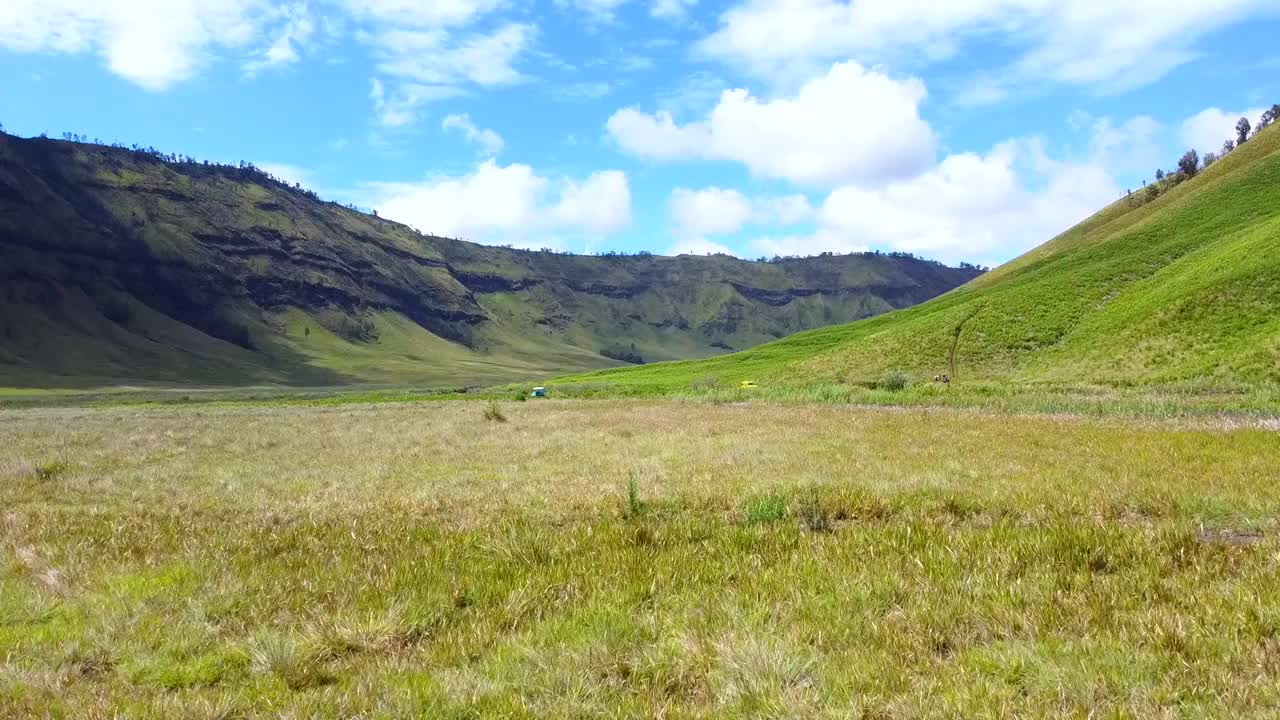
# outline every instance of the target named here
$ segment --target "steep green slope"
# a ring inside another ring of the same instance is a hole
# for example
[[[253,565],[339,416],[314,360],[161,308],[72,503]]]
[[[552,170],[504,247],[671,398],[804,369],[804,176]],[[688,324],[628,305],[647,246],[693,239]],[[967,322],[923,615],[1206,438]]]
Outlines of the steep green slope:
[[[421,234],[407,227],[319,200],[306,191],[277,182],[257,169],[209,165],[139,150],[0,135],[0,385],[61,386],[127,382],[332,385],[351,382],[473,384],[651,361],[704,357],[773,340],[797,331],[862,318],[927,300],[974,277],[976,273],[913,258],[860,255],[758,263],[726,257],[586,257],[491,247]]]
[[[1280,381],[1280,128],[1271,127],[1207,169],[1181,184],[1167,183],[1158,199],[1126,198],[1029,253],[941,297],[915,307],[846,325],[807,332],[751,350],[703,361],[664,364],[576,376],[566,381],[674,389],[704,384],[725,384],[748,378],[778,384],[873,382],[891,370],[902,370],[920,381],[946,372],[968,380],[1128,384],[1208,379],[1245,383]]]

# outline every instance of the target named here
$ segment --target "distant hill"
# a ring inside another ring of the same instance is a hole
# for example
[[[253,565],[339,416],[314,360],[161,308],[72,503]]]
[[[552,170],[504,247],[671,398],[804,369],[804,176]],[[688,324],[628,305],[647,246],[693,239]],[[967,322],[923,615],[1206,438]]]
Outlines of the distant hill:
[[[972,279],[978,272],[907,257],[862,254],[760,263],[726,257],[578,256],[493,247],[419,234],[408,227],[327,202],[254,169],[204,164],[150,151],[44,139],[22,139],[0,133],[0,385],[71,386],[131,382],[222,384],[276,383],[318,385],[370,383],[477,384],[643,362],[704,357],[749,347],[807,329],[854,320],[919,303]]]
[[[1244,384],[1280,381],[1280,128],[1273,125],[1190,179],[1178,175],[1117,202],[1044,245],[946,295],[914,307],[846,325],[810,331],[753,349],[708,360],[665,364],[578,376],[566,380],[671,390],[747,378],[774,384],[873,383],[894,369],[924,381],[944,372],[965,379],[1037,382],[1124,384],[1209,380]]]

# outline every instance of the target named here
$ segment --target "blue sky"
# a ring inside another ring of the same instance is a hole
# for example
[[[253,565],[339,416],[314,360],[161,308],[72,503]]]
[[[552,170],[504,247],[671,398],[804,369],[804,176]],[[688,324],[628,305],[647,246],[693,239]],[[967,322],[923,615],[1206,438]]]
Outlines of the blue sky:
[[[6,0],[0,7],[0,123],[17,135],[71,132],[223,161],[248,160],[337,200],[358,204],[430,232],[484,242],[582,251],[729,252],[745,257],[871,249],[908,251],[950,262],[998,264],[1036,245],[1167,167],[1187,148],[1218,150],[1237,120],[1280,102],[1280,6],[1272,0],[947,0],[746,0],[740,3],[699,0],[330,0],[278,4],[255,0]]]

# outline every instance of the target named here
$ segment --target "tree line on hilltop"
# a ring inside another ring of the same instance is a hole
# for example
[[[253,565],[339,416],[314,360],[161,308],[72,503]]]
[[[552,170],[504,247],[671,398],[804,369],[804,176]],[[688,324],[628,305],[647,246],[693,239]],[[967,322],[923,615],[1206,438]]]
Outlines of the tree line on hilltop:
[[[1280,104],[1275,104],[1269,109],[1263,112],[1256,125],[1251,124],[1247,117],[1241,117],[1235,126],[1236,136],[1228,138],[1224,141],[1220,152],[1207,152],[1202,158],[1194,148],[1186,151],[1178,161],[1175,170],[1156,169],[1153,183],[1144,182],[1144,194],[1135,198],[1132,189],[1125,192],[1131,205],[1137,202],[1148,202],[1158,197],[1162,192],[1195,176],[1255,137],[1272,124],[1280,120]]]

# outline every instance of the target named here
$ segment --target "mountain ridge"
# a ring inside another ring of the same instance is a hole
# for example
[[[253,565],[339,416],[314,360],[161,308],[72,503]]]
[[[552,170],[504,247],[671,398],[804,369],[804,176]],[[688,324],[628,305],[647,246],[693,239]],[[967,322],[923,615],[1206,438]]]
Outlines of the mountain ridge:
[[[250,165],[211,165],[152,151],[0,134],[0,251],[5,258],[0,306],[0,384],[85,384],[133,381],[210,384],[482,383],[648,361],[702,357],[751,346],[801,330],[872,315],[923,301],[973,278],[979,272],[910,257],[870,254],[755,262],[720,256],[584,256],[486,246],[420,233],[404,225],[321,200],[312,192],[280,182]]]

